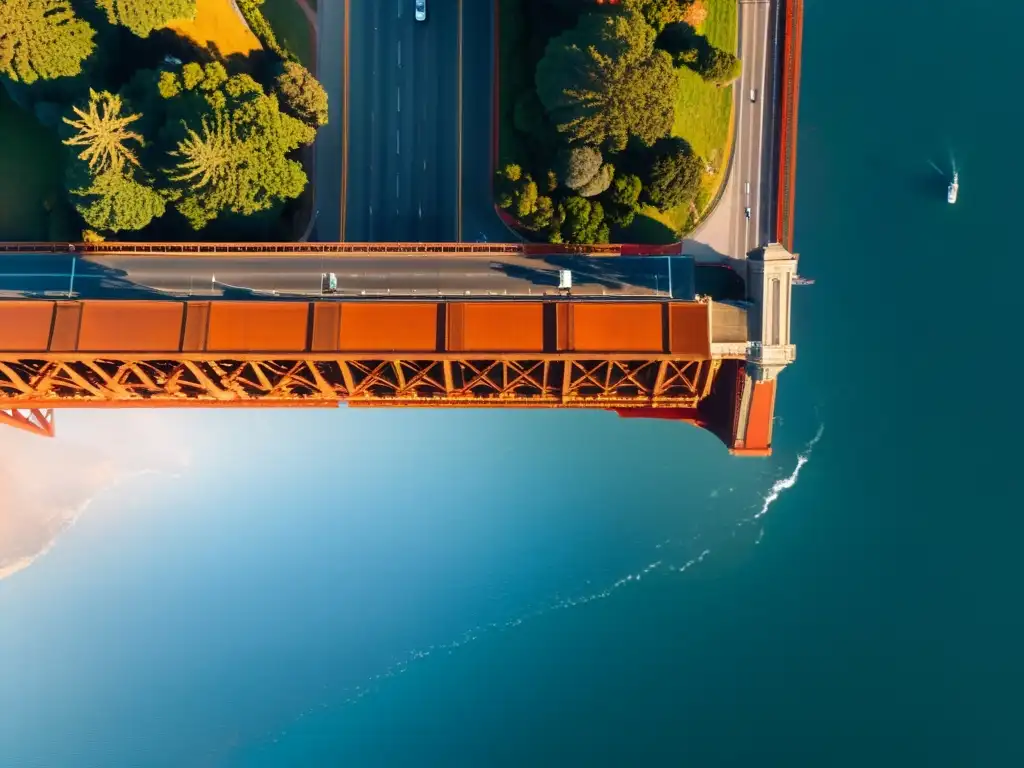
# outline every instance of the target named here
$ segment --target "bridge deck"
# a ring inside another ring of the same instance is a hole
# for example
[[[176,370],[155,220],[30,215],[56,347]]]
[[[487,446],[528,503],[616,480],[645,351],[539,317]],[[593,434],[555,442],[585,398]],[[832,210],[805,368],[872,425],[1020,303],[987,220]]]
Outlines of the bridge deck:
[[[703,360],[711,358],[710,304],[705,302],[622,302],[611,304],[564,302],[359,302],[53,301],[0,301],[0,352],[43,359],[50,355],[94,355],[172,356],[192,359],[229,354],[238,356],[345,355],[381,358],[417,355],[553,357],[586,354],[607,358],[652,357]]]

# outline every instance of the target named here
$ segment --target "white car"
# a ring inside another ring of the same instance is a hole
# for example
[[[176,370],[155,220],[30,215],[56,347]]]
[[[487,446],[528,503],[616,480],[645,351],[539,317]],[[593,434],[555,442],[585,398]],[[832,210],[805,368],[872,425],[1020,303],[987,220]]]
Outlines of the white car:
[[[426,8],[426,0],[415,0],[415,19],[420,22],[425,21],[427,17]]]

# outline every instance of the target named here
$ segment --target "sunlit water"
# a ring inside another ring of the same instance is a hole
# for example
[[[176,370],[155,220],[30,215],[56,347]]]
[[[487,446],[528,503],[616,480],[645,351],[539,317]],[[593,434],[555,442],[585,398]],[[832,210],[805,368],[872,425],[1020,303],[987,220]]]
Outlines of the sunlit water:
[[[100,498],[33,567],[0,584],[0,766],[622,766],[626,765],[977,766],[1024,764],[1016,731],[1021,686],[1017,490],[1019,411],[1015,404],[1018,259],[1016,241],[1019,103],[1008,80],[1024,9],[996,0],[977,6],[919,0],[881,8],[807,0],[796,250],[814,286],[797,290],[794,320],[800,360],[781,376],[775,455],[766,461],[731,459],[713,437],[683,426],[582,413],[374,412],[166,414],[185,430],[195,462],[181,478],[140,477]],[[944,203],[950,155],[960,171],[960,201]]]

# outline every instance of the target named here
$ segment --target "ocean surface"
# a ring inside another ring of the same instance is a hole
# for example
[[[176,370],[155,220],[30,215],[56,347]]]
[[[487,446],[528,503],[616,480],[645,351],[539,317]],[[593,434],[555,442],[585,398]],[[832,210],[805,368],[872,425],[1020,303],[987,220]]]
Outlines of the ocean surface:
[[[46,556],[0,585],[0,767],[345,766],[1005,766],[1024,765],[1019,732],[1022,682],[1020,439],[1020,195],[1022,103],[1014,77],[1024,6],[1007,0],[911,0],[885,5],[806,0],[796,238],[803,274],[818,281],[797,294],[794,321],[799,361],[782,374],[774,457],[768,460],[735,460],[709,434],[681,426],[589,413],[370,411],[171,414],[194,461],[182,476],[139,476],[100,496]],[[954,160],[962,178],[959,204],[945,204],[946,177]],[[93,422],[69,413],[61,434],[86,434]]]

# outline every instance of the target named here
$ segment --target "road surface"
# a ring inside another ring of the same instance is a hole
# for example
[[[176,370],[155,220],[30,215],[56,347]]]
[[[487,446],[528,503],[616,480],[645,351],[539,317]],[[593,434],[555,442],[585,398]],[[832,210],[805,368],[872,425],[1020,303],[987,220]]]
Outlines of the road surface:
[[[475,258],[469,257],[436,257],[419,255],[376,257],[89,257],[47,254],[5,255],[0,263],[0,297],[124,299],[151,299],[192,296],[199,298],[263,299],[275,297],[320,297],[324,273],[336,273],[340,296],[349,297],[434,297],[537,296],[557,294],[560,267],[573,270],[573,296],[668,296],[670,288],[676,298],[691,299],[694,291],[692,261],[682,257],[671,259],[645,257],[608,259],[575,256]]]
[[[348,158],[345,225],[345,240],[371,242],[455,241],[459,239],[460,73],[462,0],[428,0],[428,21],[418,23],[413,16],[413,0],[376,0],[350,3],[349,34],[350,44]]]
[[[772,207],[775,192],[773,174],[769,171],[775,154],[776,89],[774,64],[778,0],[743,0],[739,5],[739,55],[743,66],[741,78],[734,86],[735,134],[731,169],[724,193],[713,213],[683,244],[683,252],[702,260],[714,261],[724,257],[745,258],[748,253],[771,240]],[[750,211],[749,220],[746,215],[747,207]]]
[[[316,208],[313,239],[323,242],[340,242],[343,238],[342,217],[344,159],[344,53],[347,4],[345,0],[323,0],[317,7],[317,78],[328,94],[328,123],[318,130],[315,147],[314,202]]]

